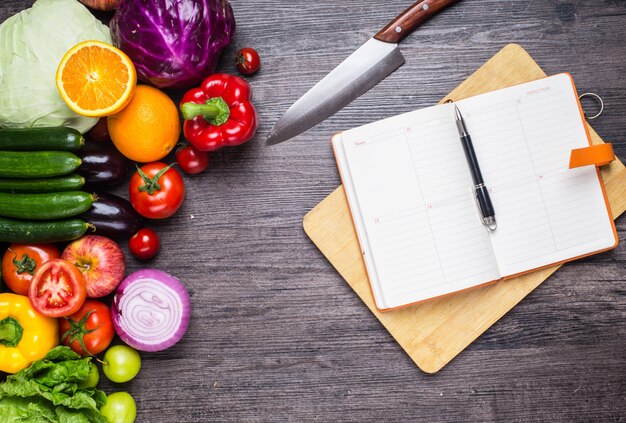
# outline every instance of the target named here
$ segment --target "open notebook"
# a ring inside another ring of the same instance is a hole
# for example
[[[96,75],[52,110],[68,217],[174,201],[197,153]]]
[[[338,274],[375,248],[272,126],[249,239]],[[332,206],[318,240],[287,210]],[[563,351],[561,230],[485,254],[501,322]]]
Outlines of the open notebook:
[[[474,197],[470,172],[455,123],[453,104],[443,104],[400,115],[343,132],[332,139],[334,149],[377,307],[384,311],[613,248],[617,245],[617,236],[598,169],[594,166],[568,169],[570,150],[589,146],[590,142],[573,82],[568,73],[554,76],[455,102],[465,119],[496,214],[497,229],[491,233],[481,222]]]

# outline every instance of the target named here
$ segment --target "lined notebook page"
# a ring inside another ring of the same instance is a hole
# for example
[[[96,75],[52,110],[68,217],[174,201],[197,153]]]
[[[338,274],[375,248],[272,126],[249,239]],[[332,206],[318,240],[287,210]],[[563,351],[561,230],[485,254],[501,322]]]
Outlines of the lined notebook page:
[[[471,177],[454,122],[452,105],[433,107],[405,114],[347,131],[334,138],[333,144],[356,227],[377,306],[381,309],[391,308],[456,291],[500,278],[486,228],[478,220],[471,187]]]
[[[599,177],[594,166],[572,169],[568,169],[570,150],[589,146],[588,140],[578,106],[576,94],[570,77],[564,73],[552,77],[471,98],[457,103],[465,118],[468,130],[472,137],[486,185],[489,187],[496,214],[497,230],[490,235],[502,276],[511,275],[612,247],[616,244],[612,221],[607,211]]]

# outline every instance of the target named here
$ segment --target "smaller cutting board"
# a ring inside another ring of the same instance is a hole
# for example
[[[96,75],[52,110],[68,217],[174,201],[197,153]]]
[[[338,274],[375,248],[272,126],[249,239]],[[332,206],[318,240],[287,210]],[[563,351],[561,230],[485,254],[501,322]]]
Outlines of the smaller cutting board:
[[[381,314],[375,306],[343,188],[340,186],[303,218],[305,232],[417,365],[421,369],[429,374],[437,372],[560,267],[556,266],[531,273],[523,276],[421,303],[410,307]],[[543,78],[546,74],[520,45],[509,44],[448,95],[442,102],[448,99],[458,100],[509,86]],[[602,174],[614,219],[626,210],[626,168],[618,159],[602,169]],[[593,144],[600,144],[604,141],[590,128]]]

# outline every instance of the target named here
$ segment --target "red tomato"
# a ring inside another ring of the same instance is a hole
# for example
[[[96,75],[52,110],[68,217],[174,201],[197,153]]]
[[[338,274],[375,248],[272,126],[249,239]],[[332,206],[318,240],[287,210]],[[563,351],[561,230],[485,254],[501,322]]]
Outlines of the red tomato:
[[[157,253],[160,247],[160,240],[157,233],[150,229],[146,228],[142,228],[134,235],[129,239],[129,248],[132,254],[139,259],[145,260],[153,258]]]
[[[176,159],[181,169],[188,174],[197,174],[206,170],[209,164],[209,153],[197,149],[193,146],[188,146],[177,149],[176,154]]]
[[[25,245],[23,244],[12,244],[5,252],[2,261],[2,276],[6,284],[14,293],[22,295],[27,295],[31,281],[36,270],[45,262],[54,258],[59,258],[60,254],[58,249],[54,245],[48,244]]]
[[[250,48],[243,48],[237,53],[236,60],[236,64],[239,71],[244,74],[247,75],[253,74],[259,70],[261,66],[260,57],[258,53],[254,49]]]
[[[129,191],[131,204],[139,214],[147,218],[154,219],[159,219],[166,218],[172,215],[179,209],[183,202],[185,191],[183,180],[179,172],[162,162],[154,162],[145,165],[138,169],[132,177],[130,183]]]
[[[42,264],[34,276],[30,286],[28,295],[31,303],[37,312],[48,317],[61,317],[68,316],[78,311],[85,301],[86,297],[86,285],[85,280],[80,270],[71,263],[61,259],[52,259]]]
[[[69,346],[77,353],[83,356],[98,354],[106,349],[111,342],[115,334],[110,311],[108,306],[99,301],[88,299],[77,312],[68,317],[60,319],[60,334],[63,344]]]

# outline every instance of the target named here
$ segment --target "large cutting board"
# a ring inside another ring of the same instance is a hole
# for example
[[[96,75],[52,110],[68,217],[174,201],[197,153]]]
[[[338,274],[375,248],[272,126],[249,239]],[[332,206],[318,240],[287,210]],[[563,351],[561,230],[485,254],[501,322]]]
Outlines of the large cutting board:
[[[343,189],[339,187],[304,217],[304,228],[306,233],[389,332],[422,370],[429,373],[437,372],[534,289],[548,278],[560,266],[555,266],[512,279],[426,302],[395,311],[380,313],[375,307],[365,269]],[[445,98],[456,100],[501,88],[545,77],[546,75],[524,49],[511,43],[493,57]],[[602,173],[614,218],[626,210],[626,167],[616,159],[612,164],[603,168]],[[602,139],[590,128],[593,144],[603,143]]]

